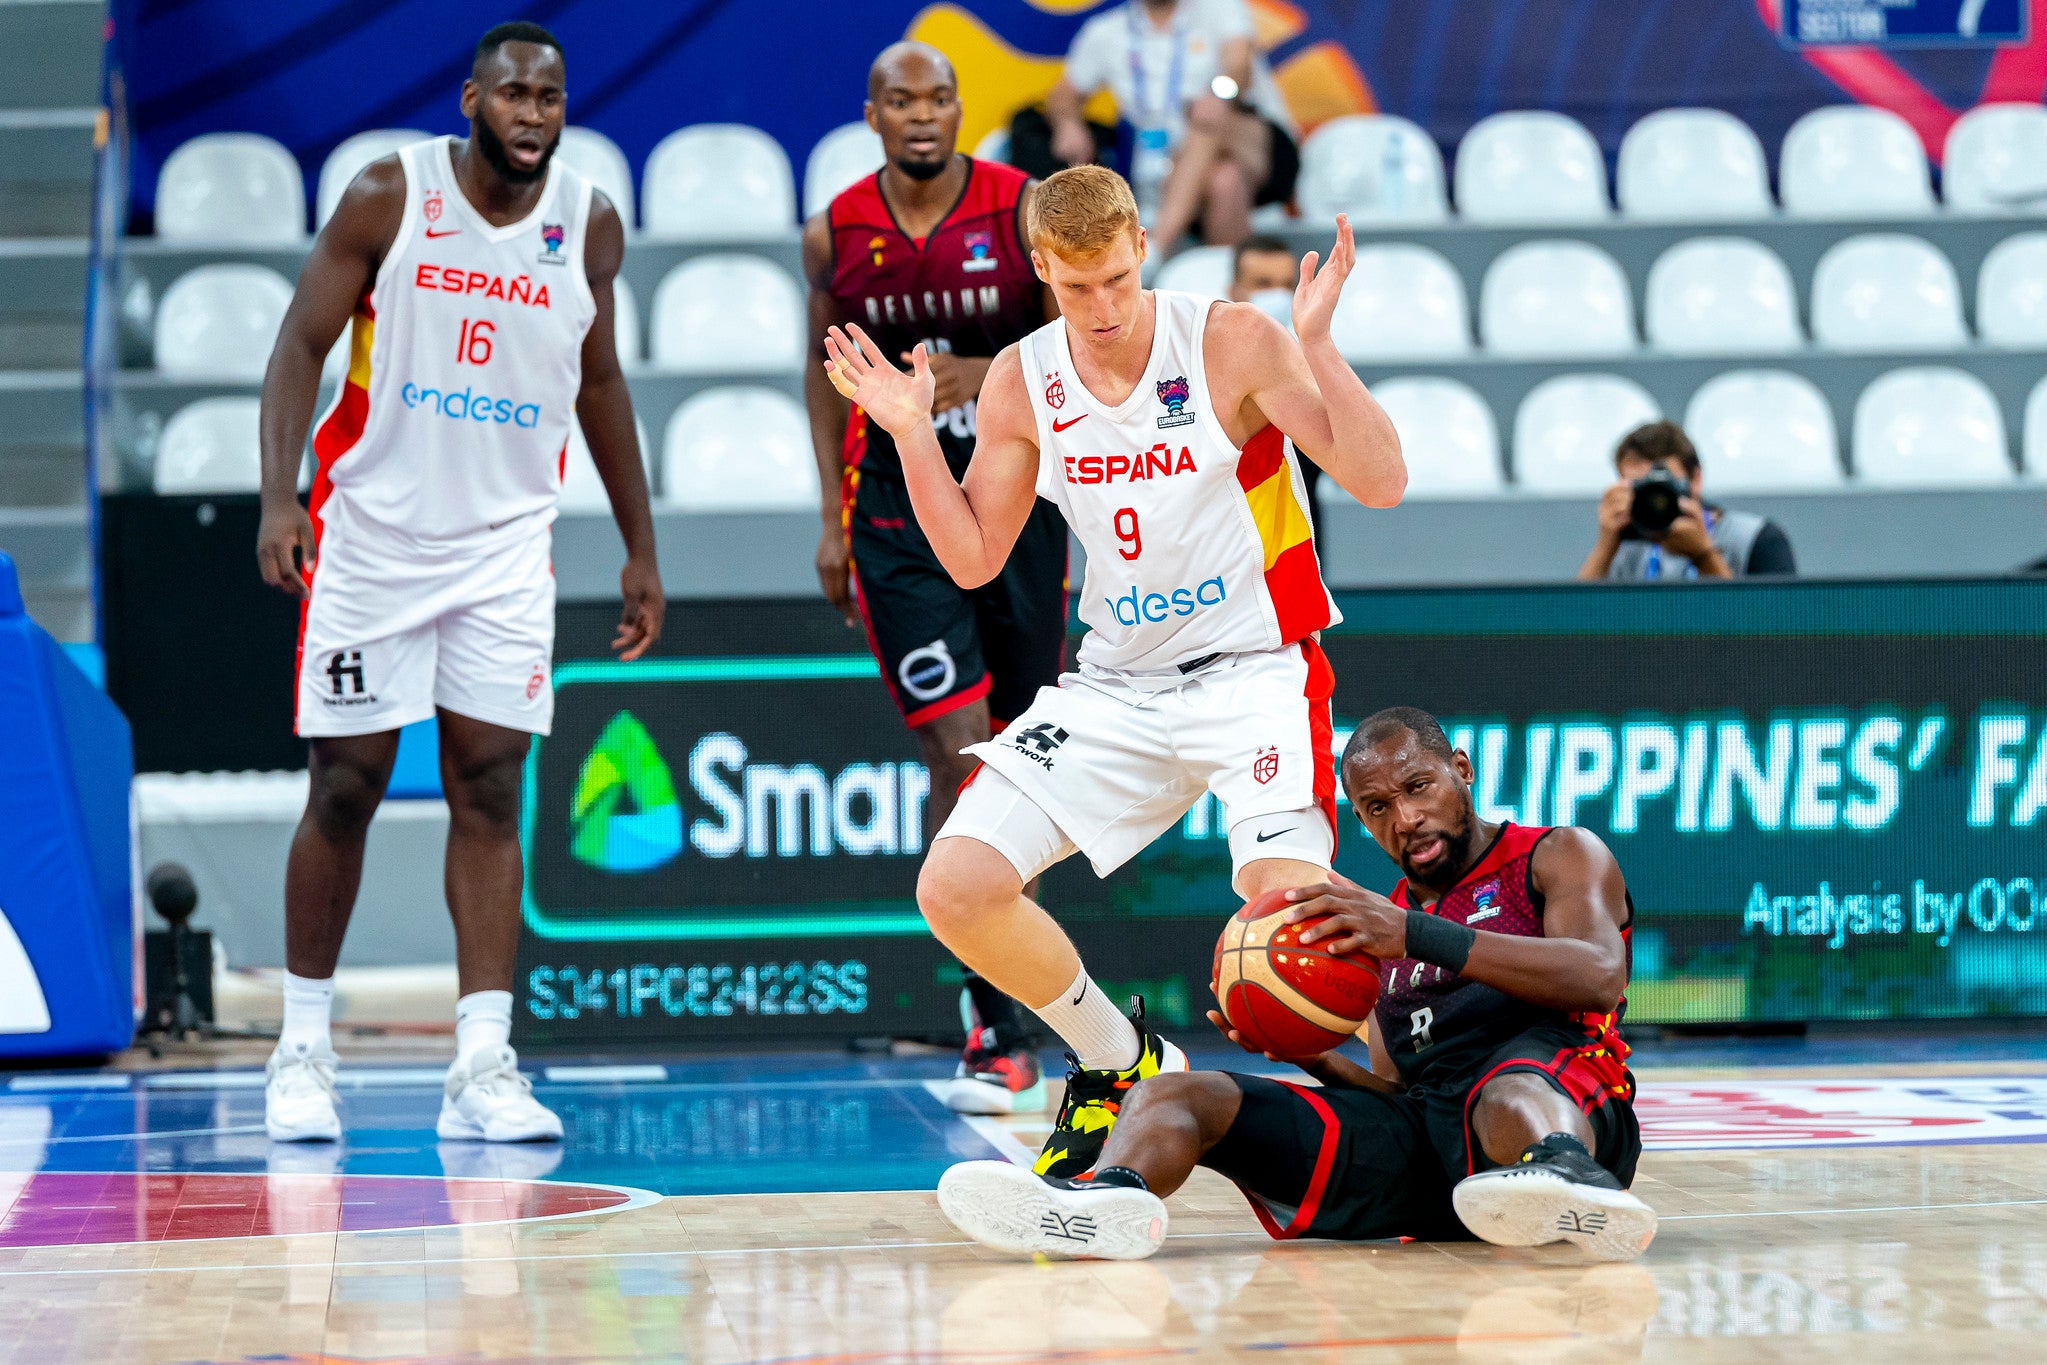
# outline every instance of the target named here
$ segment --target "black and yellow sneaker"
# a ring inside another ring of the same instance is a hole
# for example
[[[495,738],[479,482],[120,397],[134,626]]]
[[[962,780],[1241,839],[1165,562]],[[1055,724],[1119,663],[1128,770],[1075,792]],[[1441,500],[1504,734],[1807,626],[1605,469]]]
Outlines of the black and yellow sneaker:
[[[1122,1070],[1089,1070],[1081,1068],[1075,1055],[1068,1053],[1069,1070],[1064,1097],[1055,1127],[1032,1168],[1037,1175],[1054,1178],[1080,1178],[1092,1171],[1117,1116],[1123,1096],[1139,1081],[1164,1072],[1189,1070],[1188,1060],[1180,1048],[1145,1028],[1142,999],[1134,999],[1131,1018],[1139,1037],[1140,1057],[1132,1067]]]

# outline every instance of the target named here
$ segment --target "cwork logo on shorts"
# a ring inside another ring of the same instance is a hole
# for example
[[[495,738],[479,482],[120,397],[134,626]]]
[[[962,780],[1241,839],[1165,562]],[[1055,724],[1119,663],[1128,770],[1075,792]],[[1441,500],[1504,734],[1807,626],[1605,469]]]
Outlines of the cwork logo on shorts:
[[[1054,752],[1070,738],[1068,731],[1049,722],[1042,722],[1005,736],[1005,740],[1024,757],[1048,770],[1052,768]]]
[[[471,388],[449,391],[420,387],[408,382],[401,388],[400,399],[409,408],[428,408],[444,418],[502,425],[506,424],[529,429],[537,426],[541,413],[540,405],[474,393]]]
[[[916,700],[928,702],[939,698],[951,691],[957,682],[958,672],[955,661],[943,638],[905,654],[898,666],[898,678],[905,691]]]
[[[330,682],[331,692],[321,698],[323,704],[333,707],[373,705],[378,701],[377,695],[366,690],[364,663],[361,648],[338,650],[331,655],[324,672]]]
[[[1127,627],[1163,622],[1170,616],[1185,617],[1221,604],[1226,598],[1226,588],[1220,576],[1205,580],[1191,588],[1182,586],[1167,593],[1153,592],[1140,594],[1135,586],[1120,597],[1104,598],[1117,622]]]

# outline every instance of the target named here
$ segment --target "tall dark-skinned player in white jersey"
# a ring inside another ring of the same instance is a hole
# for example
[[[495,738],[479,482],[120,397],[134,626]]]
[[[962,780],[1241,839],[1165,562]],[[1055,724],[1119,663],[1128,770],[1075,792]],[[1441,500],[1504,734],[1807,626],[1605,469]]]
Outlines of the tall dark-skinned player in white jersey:
[[[1394,427],[1329,337],[1329,320],[1356,253],[1344,219],[1324,270],[1305,258],[1293,310],[1298,339],[1258,308],[1141,287],[1145,240],[1130,187],[1110,170],[1088,166],[1062,170],[1034,190],[1026,215],[1034,264],[1063,315],[999,354],[982,388],[977,443],[963,483],[953,478],[930,431],[931,367],[921,347],[904,373],[856,325],[830,331],[827,346],[834,383],[895,436],[919,521],[944,567],[963,585],[985,582],[1000,570],[1039,495],[1057,501],[1088,553],[1079,662],[992,743],[973,747],[984,763],[931,848],[920,879],[919,903],[936,936],[964,962],[1030,1008],[1069,1044],[1076,1062],[1059,1120],[1036,1166],[1041,1175],[1075,1176],[1091,1168],[1130,1085],[1186,1065],[1185,1054],[1106,998],[1062,929],[1023,890],[1045,867],[1080,850],[1105,877],[1212,791],[1223,803],[1240,896],[1324,882],[1336,840],[1327,665],[1314,635],[1337,617],[1315,559],[1295,448],[1368,507],[1396,504],[1407,478]]]

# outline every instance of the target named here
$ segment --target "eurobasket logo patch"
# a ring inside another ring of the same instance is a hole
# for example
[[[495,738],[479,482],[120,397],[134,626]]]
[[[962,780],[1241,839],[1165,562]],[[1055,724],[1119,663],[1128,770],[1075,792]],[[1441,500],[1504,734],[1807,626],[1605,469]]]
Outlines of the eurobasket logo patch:
[[[620,711],[609,721],[580,769],[570,816],[570,849],[576,860],[609,872],[642,872],[667,864],[682,852],[684,823],[669,769],[642,723],[628,711]]]

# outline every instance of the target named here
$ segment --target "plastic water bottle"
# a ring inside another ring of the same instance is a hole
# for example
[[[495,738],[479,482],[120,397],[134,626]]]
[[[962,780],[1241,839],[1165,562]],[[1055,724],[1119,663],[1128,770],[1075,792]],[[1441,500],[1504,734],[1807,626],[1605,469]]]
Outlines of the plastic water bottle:
[[[1404,130],[1396,124],[1388,127],[1383,138],[1379,185],[1379,202],[1382,213],[1389,217],[1398,218],[1404,216],[1406,195],[1405,172]]]

